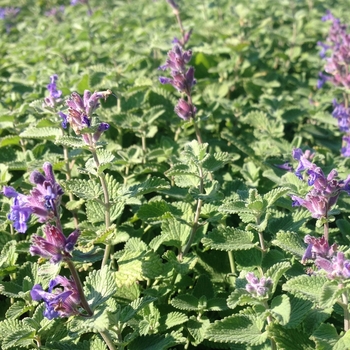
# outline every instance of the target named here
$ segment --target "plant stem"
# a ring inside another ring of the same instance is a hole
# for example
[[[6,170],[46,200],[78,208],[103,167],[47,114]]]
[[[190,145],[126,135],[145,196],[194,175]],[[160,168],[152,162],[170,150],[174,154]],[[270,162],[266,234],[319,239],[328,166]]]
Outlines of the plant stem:
[[[327,221],[324,225],[324,235],[326,242],[328,242],[329,236],[329,226],[328,219]]]
[[[99,331],[100,334],[102,338],[103,338],[109,349],[110,350],[116,350],[116,347],[115,347],[113,342],[110,336],[110,335],[107,330],[103,331]]]
[[[236,270],[234,256],[232,251],[229,251],[228,254],[230,266],[231,272],[234,275],[236,275]]]
[[[199,227],[198,223],[201,211],[202,203],[203,203],[202,199],[198,199],[197,202],[197,206],[195,214],[194,222],[193,222],[191,231],[190,236],[182,253],[179,254],[181,258],[187,254],[189,250],[194,239],[195,235],[196,232]],[[201,167],[200,166],[198,167],[199,171],[200,178],[199,193],[203,194],[204,189],[203,176],[203,172]]]
[[[93,312],[90,307],[85,297],[85,296],[81,282],[77,271],[74,264],[71,260],[68,260],[66,261],[69,268],[72,276],[75,283],[81,300],[81,304],[87,313],[89,317],[93,316]]]
[[[348,305],[349,299],[348,301],[348,296],[347,291],[345,291],[342,293],[342,297],[344,316],[344,331],[347,332],[350,328],[350,317]]]
[[[105,229],[109,228],[111,223],[110,220],[110,203],[108,189],[105,174],[102,172],[99,176],[100,181],[102,188],[104,196],[105,221]],[[111,245],[106,245],[102,262],[101,267],[105,266],[107,263],[108,259],[110,255],[111,247]],[[95,148],[90,147],[90,150],[93,156],[96,166],[97,167],[100,165],[97,154]]]
[[[270,349],[273,350],[277,350],[277,347],[275,341],[271,338],[270,337],[270,342],[271,346]],[[267,323],[269,324],[274,321],[273,320],[271,315],[267,316]],[[265,301],[264,304],[265,309],[268,310],[269,308],[269,307],[267,303],[267,301]]]

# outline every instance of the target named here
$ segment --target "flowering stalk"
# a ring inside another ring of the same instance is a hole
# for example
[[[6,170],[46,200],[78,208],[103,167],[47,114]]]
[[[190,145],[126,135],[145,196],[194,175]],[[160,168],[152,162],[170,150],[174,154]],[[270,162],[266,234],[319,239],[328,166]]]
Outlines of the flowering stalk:
[[[193,105],[191,88],[196,84],[196,80],[194,77],[194,69],[191,65],[187,70],[186,66],[192,58],[192,51],[190,50],[184,51],[179,44],[175,44],[170,52],[168,52],[168,58],[165,64],[159,67],[160,70],[170,69],[171,78],[163,77],[164,76],[159,77],[159,81],[163,84],[170,84],[186,97],[186,99],[180,98],[174,110],[179,117],[184,120],[193,120],[196,136],[199,143],[203,144],[199,128],[196,122],[195,115],[197,112],[197,108]]]
[[[187,32],[184,30],[182,22],[180,16],[180,12],[178,4],[174,1],[176,0],[167,0],[168,4],[170,5],[177,20],[180,30],[182,37],[182,39],[178,39],[176,36],[173,40],[173,44],[174,43],[181,45],[182,48],[185,48],[186,45],[189,40],[192,33],[192,30],[191,30]]]
[[[109,124],[103,122],[99,122],[97,118],[93,117],[94,111],[100,106],[99,99],[105,99],[113,93],[110,90],[92,93],[88,90],[85,89],[83,99],[78,93],[74,92],[71,95],[70,99],[66,102],[68,106],[68,114],[60,112],[64,124],[69,123],[72,128],[77,135],[81,135],[84,142],[88,145],[97,169],[100,165],[100,164],[96,150],[96,144],[104,131],[105,131],[109,128]],[[102,188],[104,196],[104,201],[105,227],[107,230],[110,226],[110,204],[109,195],[105,175],[103,172],[98,175]],[[104,256],[102,262],[102,267],[106,264],[110,254],[111,246],[107,245],[105,249]]]

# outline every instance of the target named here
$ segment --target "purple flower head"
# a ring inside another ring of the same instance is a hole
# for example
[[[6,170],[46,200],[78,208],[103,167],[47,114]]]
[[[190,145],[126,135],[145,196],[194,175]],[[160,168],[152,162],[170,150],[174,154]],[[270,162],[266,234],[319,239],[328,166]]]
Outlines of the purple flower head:
[[[66,114],[60,111],[58,112],[59,116],[63,119],[62,120],[61,124],[64,129],[68,128],[67,127],[68,119],[66,118],[68,118]]]
[[[329,76],[324,74],[325,73],[319,72],[319,78],[317,82],[317,88],[320,89],[324,86],[325,83],[329,80]]]
[[[271,278],[269,277],[267,278],[263,277],[259,280],[252,272],[250,272],[245,276],[248,283],[246,286],[246,290],[251,294],[258,297],[264,297],[271,291],[273,283]]]
[[[71,253],[73,250],[78,238],[80,234],[79,230],[74,231],[66,238],[62,232],[56,227],[49,224],[47,224],[44,228],[46,239],[42,237],[37,235],[33,235],[32,246],[31,244],[30,251],[31,255],[38,255],[45,258],[50,260],[54,264],[71,259],[72,258]]]
[[[308,244],[307,248],[302,258],[302,263],[304,263],[309,259],[313,259],[313,260],[319,257],[328,259],[332,257],[335,253],[337,249],[337,245],[335,243],[331,246],[329,246],[329,244],[324,236],[320,238],[313,237],[309,235],[305,235],[304,242]]]
[[[288,162],[278,165],[279,164],[274,164],[274,166],[280,169],[285,170],[289,172],[292,172],[293,170],[293,169],[292,165]]]
[[[99,139],[104,131],[108,130],[110,126],[108,123],[102,123],[104,122],[100,123],[97,130],[93,135],[92,137],[94,142],[96,143]]]
[[[165,64],[159,67],[160,70],[165,70],[169,68],[173,74],[173,72],[180,72],[184,75],[186,71],[186,67],[185,65],[190,61],[192,56],[192,52],[191,50],[183,51],[183,50],[179,44],[175,44],[172,49],[168,53],[168,58]]]
[[[26,196],[17,192],[13,187],[4,186],[2,191],[5,196],[13,199],[13,204],[11,207],[10,213],[8,215],[9,220],[13,221],[13,225],[16,230],[20,233],[25,233],[27,229],[27,223],[33,211],[29,204],[28,200]]]
[[[184,120],[188,120],[192,117],[194,117],[197,110],[193,105],[191,105],[184,100],[185,99],[180,99],[174,109],[176,113],[180,118]]]
[[[91,124],[92,116],[100,104],[99,101],[101,99],[105,99],[112,93],[110,90],[98,92],[94,92],[92,95],[90,91],[85,90],[83,98],[76,92],[72,93],[70,98],[67,102],[68,107],[68,115],[63,114],[65,113],[60,114],[63,119],[69,123],[77,135],[81,134],[84,129],[90,128]]]
[[[61,317],[68,317],[74,315],[79,315],[80,313],[79,309],[80,309],[81,300],[78,292],[77,287],[74,281],[58,275],[55,279],[50,282],[48,292],[45,292],[39,284],[35,285],[32,289],[30,294],[33,300],[38,301],[44,300],[46,307],[44,311],[44,316],[50,320],[54,318]]]
[[[56,181],[54,176],[53,169],[51,164],[45,161],[43,168],[45,176],[38,171],[34,170],[30,176],[30,181],[37,186],[29,193],[31,194],[27,197],[29,204],[32,209],[33,213],[39,217],[39,222],[44,222],[48,219],[58,217],[58,208],[60,204],[61,197],[64,193],[60,185]]]
[[[65,7],[62,5],[58,7],[55,7],[45,12],[45,16],[50,17],[54,17],[57,21],[61,21],[62,19],[62,14],[64,13]]]
[[[293,149],[292,154],[293,158],[299,161],[299,163],[296,170],[295,171],[296,176],[301,179],[303,178],[301,172],[310,167],[311,167],[312,163],[307,159],[312,159],[314,155],[314,154],[311,153],[310,150],[306,150],[304,154],[300,148],[296,148],[298,149]]]
[[[323,21],[334,20],[334,18],[330,10],[328,10],[326,11],[326,15],[325,15],[320,19]]]
[[[10,7],[3,7],[5,8],[0,8],[0,20],[2,20],[4,21],[7,33],[9,33],[10,32],[12,27],[15,23],[15,19],[19,13],[21,9],[20,8]]]
[[[183,35],[185,36],[181,39],[176,38],[178,37],[174,37],[174,39],[172,41],[173,44],[178,44],[182,47],[186,47],[185,46],[189,40],[191,36],[192,32],[192,29],[190,30]]]
[[[320,257],[316,258],[315,264],[319,269],[323,269],[327,272],[328,278],[333,279],[341,279],[339,280],[348,279],[350,276],[350,262],[349,260],[345,260],[344,253],[342,252],[338,252],[336,256],[332,257],[330,260]]]
[[[343,145],[344,145],[341,150],[341,155],[345,157],[350,157],[350,136],[343,136],[342,141],[343,139]]]
[[[329,211],[336,203],[341,192],[343,191],[350,194],[350,176],[345,180],[336,180],[337,172],[334,168],[326,177],[322,170],[322,169],[315,164],[308,161],[300,149],[294,149],[293,154],[295,159],[299,160],[299,164],[296,172],[294,173],[301,179],[303,179],[301,172],[306,170],[308,175],[308,185],[313,186],[304,199],[295,195],[290,196],[293,201],[292,206],[304,206],[310,211],[313,217],[319,219],[323,217],[327,217]]]
[[[47,86],[47,88],[50,94],[49,96],[45,98],[45,105],[53,108],[63,100],[60,98],[62,94],[62,92],[61,90],[57,90],[56,81],[57,83],[58,78],[57,74],[55,74],[50,77],[51,82]]]
[[[333,105],[334,109],[332,113],[332,116],[338,120],[338,124],[340,131],[342,131],[348,133],[350,130],[350,108],[346,107],[342,103],[338,104],[335,98],[333,101]]]

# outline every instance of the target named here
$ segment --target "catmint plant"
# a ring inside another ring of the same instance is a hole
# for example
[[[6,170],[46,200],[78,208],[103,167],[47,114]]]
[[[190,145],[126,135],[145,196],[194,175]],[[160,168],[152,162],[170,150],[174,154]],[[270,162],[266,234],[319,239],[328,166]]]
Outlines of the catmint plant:
[[[328,242],[328,218],[329,212],[336,203],[341,192],[345,192],[350,194],[350,175],[344,180],[337,180],[337,171],[334,169],[326,176],[320,167],[318,167],[315,163],[311,163],[303,153],[301,149],[295,149],[293,152],[293,158],[299,161],[299,163],[295,173],[300,179],[304,180],[303,173],[308,175],[307,182],[311,189],[304,198],[294,195],[291,196],[293,201],[293,206],[303,206],[309,210],[313,218],[320,219],[324,221],[324,236],[326,241]]]
[[[8,34],[11,30],[11,29],[15,22],[15,20],[21,10],[20,8],[10,7],[2,7],[4,8],[0,8],[0,20],[3,20],[5,24],[5,27]]]
[[[330,11],[327,11],[326,15],[322,17],[322,21],[332,21],[326,43],[318,42],[318,45],[321,47],[320,56],[326,62],[324,67],[326,74],[320,71],[317,84],[317,88],[322,88],[327,81],[338,87],[343,87],[347,89],[350,87],[350,74],[349,70],[350,58],[350,34],[347,33],[347,26],[341,23],[340,19],[334,17]],[[350,131],[350,117],[349,102],[347,94],[344,93],[342,97],[342,102],[338,103],[336,99],[332,100],[334,109],[331,115],[338,120],[338,124],[340,131],[345,132],[349,137]],[[349,156],[344,138],[343,139],[343,146],[341,150],[341,155],[345,157]],[[329,51],[330,55],[326,55]]]

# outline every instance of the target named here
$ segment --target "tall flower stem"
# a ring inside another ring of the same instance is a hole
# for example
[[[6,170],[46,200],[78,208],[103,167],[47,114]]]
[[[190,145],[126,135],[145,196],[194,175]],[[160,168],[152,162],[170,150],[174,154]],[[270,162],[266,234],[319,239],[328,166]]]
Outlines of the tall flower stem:
[[[277,350],[277,347],[275,341],[271,338],[270,337],[270,342],[271,346],[270,349],[273,350]],[[271,315],[267,316],[267,322],[269,325],[272,321],[273,323],[273,319]],[[264,302],[264,306],[268,311],[269,307],[266,301]]]
[[[115,350],[117,349],[114,345],[113,341],[110,336],[110,335],[107,330],[105,331],[101,331],[99,332],[102,338],[103,338],[109,349],[110,350]]]
[[[228,254],[230,266],[231,272],[234,275],[236,275],[236,269],[234,255],[232,251],[229,251]]]
[[[200,215],[203,202],[201,198],[197,200],[197,205],[194,220],[192,226],[191,232],[188,240],[182,253],[178,254],[180,255],[180,260],[187,254],[189,250],[194,239],[195,235],[197,231],[200,226],[198,222],[199,222]],[[203,194],[204,190],[204,186],[203,171],[201,167],[199,165],[199,168],[198,166],[200,178],[199,191],[200,194]]]
[[[66,261],[69,268],[72,276],[75,283],[81,300],[81,304],[87,313],[89,317],[93,316],[93,312],[90,307],[86,299],[83,289],[82,284],[80,280],[79,276],[74,264],[71,260],[68,260]]]
[[[102,187],[104,198],[105,220],[105,229],[109,228],[111,223],[110,220],[110,203],[108,189],[105,174],[102,172],[99,176],[100,182]],[[106,265],[109,258],[111,249],[111,245],[106,245],[102,262],[101,267],[102,267]],[[95,148],[91,147],[90,150],[93,156],[96,166],[97,168],[100,164]]]
[[[329,224],[328,220],[327,220],[324,225],[324,236],[327,243],[329,239]]]
[[[350,328],[350,320],[349,307],[348,303],[349,303],[347,290],[342,293],[342,304],[344,315],[344,331],[347,332]]]

